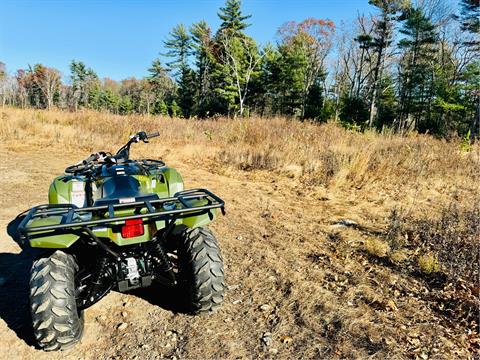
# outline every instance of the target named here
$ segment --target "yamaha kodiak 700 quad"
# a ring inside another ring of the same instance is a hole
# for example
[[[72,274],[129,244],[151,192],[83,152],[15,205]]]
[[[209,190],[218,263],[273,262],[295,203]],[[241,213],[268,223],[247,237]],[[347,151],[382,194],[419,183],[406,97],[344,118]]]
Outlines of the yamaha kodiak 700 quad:
[[[207,312],[217,309],[222,302],[225,285],[222,255],[216,238],[205,226],[215,218],[219,208],[224,214],[224,201],[206,189],[184,190],[183,180],[179,173],[158,160],[131,160],[129,156],[131,144],[159,136],[158,132],[149,134],[142,131],[136,134],[114,155],[104,152],[95,153],[86,159],[65,169],[65,174],[54,179],[48,193],[49,203],[32,208],[17,217],[19,240],[23,247],[43,248],[42,255],[33,262],[30,281],[30,297],[33,331],[38,346],[45,350],[60,350],[68,348],[80,339],[83,329],[83,311],[101,299],[112,289],[121,292],[151,285],[154,281],[180,293],[188,311],[194,313]],[[167,292],[156,296],[170,296]]]

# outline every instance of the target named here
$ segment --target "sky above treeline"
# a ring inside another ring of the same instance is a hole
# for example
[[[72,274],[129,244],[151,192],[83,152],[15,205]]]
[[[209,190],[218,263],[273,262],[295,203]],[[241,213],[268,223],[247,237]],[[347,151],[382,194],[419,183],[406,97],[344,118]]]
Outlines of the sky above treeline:
[[[0,61],[6,63],[8,72],[12,74],[15,70],[39,63],[59,69],[64,76],[68,76],[70,63],[73,59],[82,61],[95,70],[100,77],[109,77],[115,80],[119,80],[132,76],[139,78],[146,76],[151,62],[163,52],[163,43],[172,27],[179,23],[183,23],[187,26],[201,20],[207,21],[215,32],[219,24],[217,13],[219,8],[224,5],[224,0],[166,0],[148,1],[144,0],[116,1],[112,0],[42,1],[0,0]],[[366,0],[243,0],[243,14],[251,14],[249,21],[252,25],[245,31],[261,44],[275,42],[277,29],[288,20],[301,21],[308,17],[327,18],[337,23],[354,19],[359,12],[367,14],[375,11]]]

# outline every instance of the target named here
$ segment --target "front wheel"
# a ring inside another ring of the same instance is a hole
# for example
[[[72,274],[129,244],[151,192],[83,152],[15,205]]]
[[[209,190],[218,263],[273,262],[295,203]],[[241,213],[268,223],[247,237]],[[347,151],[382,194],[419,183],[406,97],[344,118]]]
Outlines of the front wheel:
[[[43,257],[35,261],[32,266],[30,284],[30,301],[34,335],[39,347],[47,351],[67,349],[79,340],[82,334],[84,325],[83,312],[78,312],[75,295],[75,277],[78,267],[74,257],[61,251],[57,251],[47,257]]]
[[[217,240],[210,230],[202,227],[183,231],[179,240],[179,256],[181,285],[185,286],[187,305],[189,311],[196,314],[201,313],[212,312],[218,309],[223,301],[225,286],[223,260]]]

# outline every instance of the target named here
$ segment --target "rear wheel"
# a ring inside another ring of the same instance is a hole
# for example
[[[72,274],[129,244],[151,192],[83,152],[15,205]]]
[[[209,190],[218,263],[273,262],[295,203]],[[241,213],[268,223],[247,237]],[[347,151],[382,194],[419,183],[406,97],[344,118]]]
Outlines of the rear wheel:
[[[73,256],[57,250],[50,256],[41,258],[35,261],[32,266],[30,284],[30,301],[34,335],[39,347],[46,351],[57,350],[64,350],[70,347],[80,339],[84,327],[83,312],[78,312],[75,295],[75,277],[78,267]]]
[[[223,301],[225,286],[223,260],[217,240],[209,229],[201,228],[188,229],[183,232],[180,237],[178,253],[179,257],[180,273],[181,285],[185,286],[187,304],[188,310],[194,314],[210,312],[217,310]]]

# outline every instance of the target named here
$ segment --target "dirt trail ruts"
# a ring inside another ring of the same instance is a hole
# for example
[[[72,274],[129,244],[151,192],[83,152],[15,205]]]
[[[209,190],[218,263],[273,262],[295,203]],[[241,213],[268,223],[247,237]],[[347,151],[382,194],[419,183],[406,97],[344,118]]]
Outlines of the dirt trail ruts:
[[[46,203],[49,182],[68,165],[86,156],[82,153],[64,154],[59,146],[16,146],[1,145],[2,161],[0,172],[2,203],[0,209],[0,337],[2,341],[0,357],[11,359],[95,359],[126,358],[151,359],[164,357],[189,358],[251,358],[264,357],[287,358],[341,358],[353,356],[415,356],[418,341],[422,341],[429,353],[466,355],[454,340],[452,331],[444,328],[424,303],[413,297],[396,300],[398,310],[383,308],[364,298],[369,291],[378,291],[378,298],[388,296],[389,288],[409,284],[408,279],[367,262],[363,256],[354,251],[363,235],[354,229],[333,229],[331,225],[335,219],[347,217],[363,222],[370,216],[365,207],[337,194],[327,196],[304,192],[289,179],[274,175],[270,177],[224,169],[220,171],[211,164],[182,163],[178,157],[164,159],[182,173],[187,187],[205,187],[220,195],[227,203],[227,215],[218,219],[211,226],[220,241],[225,260],[228,289],[223,308],[213,315],[195,317],[173,312],[175,297],[159,287],[123,294],[113,292],[86,311],[86,324],[83,340],[72,349],[61,353],[46,353],[33,348],[28,309],[28,278],[32,254],[24,254],[6,232],[7,223],[18,213],[36,204]],[[422,337],[410,337],[411,331],[420,332]],[[126,330],[117,329],[120,323],[128,323]],[[386,282],[380,290],[378,278]],[[154,152],[149,157],[162,157]],[[445,342],[435,340],[439,335]]]

